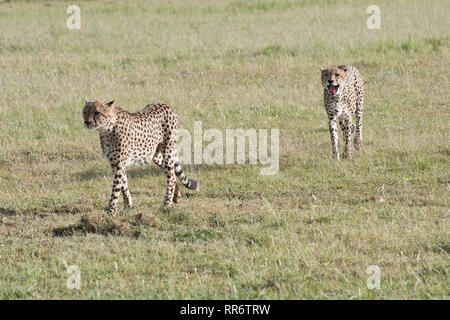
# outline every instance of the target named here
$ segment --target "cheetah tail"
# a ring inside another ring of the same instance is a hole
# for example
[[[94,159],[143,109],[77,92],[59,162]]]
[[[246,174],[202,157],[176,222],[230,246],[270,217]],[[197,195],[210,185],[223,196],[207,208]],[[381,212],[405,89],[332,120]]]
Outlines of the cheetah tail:
[[[189,189],[194,190],[199,190],[199,185],[197,181],[189,178],[184,174],[179,161],[177,160],[174,165],[175,173],[180,180],[183,185]]]

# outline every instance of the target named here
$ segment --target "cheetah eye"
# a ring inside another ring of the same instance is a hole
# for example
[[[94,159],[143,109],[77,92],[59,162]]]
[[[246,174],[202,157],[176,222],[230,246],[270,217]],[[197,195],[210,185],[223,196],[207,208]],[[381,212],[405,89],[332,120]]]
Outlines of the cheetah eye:
[[[97,111],[94,113],[94,117],[95,117],[99,115],[101,114]]]
[[[335,74],[336,77],[339,77],[339,74]]]

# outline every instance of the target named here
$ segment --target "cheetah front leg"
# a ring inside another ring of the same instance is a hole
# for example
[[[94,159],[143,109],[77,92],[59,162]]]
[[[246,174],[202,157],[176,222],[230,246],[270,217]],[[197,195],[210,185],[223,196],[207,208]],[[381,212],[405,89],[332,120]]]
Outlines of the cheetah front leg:
[[[122,179],[122,188],[121,188],[124,199],[124,202],[125,206],[131,209],[133,206],[132,198],[128,188],[128,184],[126,172],[126,171],[125,167],[123,170]]]
[[[173,203],[174,197],[176,190],[176,176],[174,166],[176,151],[175,146],[176,140],[172,136],[167,142],[164,148],[161,149],[164,150],[163,158],[164,156],[164,168],[167,178],[167,187],[166,194],[164,200],[164,206],[171,206]]]
[[[124,168],[122,167],[114,167],[114,179],[112,189],[111,198],[109,202],[107,213],[110,215],[115,215],[117,210],[118,200],[122,189],[123,183]]]
[[[354,145],[356,150],[360,150],[361,149],[363,144],[362,141],[362,126],[363,102],[363,98],[361,97],[357,104],[356,115],[356,132],[354,141]]]
[[[166,194],[164,200],[164,206],[171,206],[173,203],[175,193],[176,189],[176,177],[173,165],[173,160],[167,160],[169,161],[165,161],[165,171],[167,178],[167,187]],[[172,164],[169,163],[172,162]]]
[[[329,130],[330,132],[332,149],[333,157],[335,160],[339,160],[338,145],[338,136],[336,120],[337,119],[333,118],[329,120]]]
[[[352,158],[351,151],[351,128],[352,124],[351,117],[347,117],[343,119],[340,119],[339,121],[343,134],[345,143],[344,150],[343,158],[350,159]]]

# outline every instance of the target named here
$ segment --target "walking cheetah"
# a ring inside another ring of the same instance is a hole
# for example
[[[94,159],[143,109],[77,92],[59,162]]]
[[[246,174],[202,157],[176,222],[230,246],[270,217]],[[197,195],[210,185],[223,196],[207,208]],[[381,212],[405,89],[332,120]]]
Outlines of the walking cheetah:
[[[351,151],[350,147],[351,141],[351,133],[356,130],[354,145],[356,150],[362,149],[362,119],[364,96],[364,87],[362,77],[358,70],[354,66],[346,65],[328,69],[321,69],[321,73],[322,83],[324,87],[324,103],[329,121],[329,128],[331,139],[333,158],[339,160],[337,127],[336,120],[338,120],[344,136],[345,145],[343,157],[351,159]],[[356,113],[356,126],[352,122],[352,115]]]
[[[176,150],[176,146],[178,123],[178,117],[172,108],[164,104],[149,104],[143,110],[133,113],[129,113],[114,104],[114,100],[108,103],[102,102],[86,102],[83,111],[83,117],[86,128],[98,130],[102,149],[114,172],[114,178],[111,197],[108,207],[108,214],[115,215],[120,194],[123,193],[125,205],[132,208],[132,199],[128,187],[126,171],[126,166],[144,164],[152,161],[165,170],[167,177],[167,188],[164,202],[164,206],[170,206],[173,202],[177,203],[181,195],[176,182],[176,176],[180,179],[181,183],[189,189],[198,190],[199,184],[194,180],[186,177],[182,171]]]

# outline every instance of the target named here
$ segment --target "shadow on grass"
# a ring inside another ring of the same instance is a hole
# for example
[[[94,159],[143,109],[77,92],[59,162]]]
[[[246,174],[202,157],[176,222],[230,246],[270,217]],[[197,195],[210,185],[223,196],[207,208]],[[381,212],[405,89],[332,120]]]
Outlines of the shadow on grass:
[[[11,216],[16,215],[19,213],[16,210],[4,208],[0,207],[0,216]]]
[[[75,179],[78,181],[86,181],[95,180],[99,178],[110,177],[112,180],[113,175],[112,170],[105,169],[101,168],[91,168],[81,172],[75,173]],[[127,174],[128,178],[142,177],[153,176],[164,176],[164,170],[152,165],[147,166],[135,167],[127,167]],[[190,166],[183,166],[183,170],[186,172]]]
[[[80,172],[75,173],[75,179],[73,180],[80,181],[86,181],[95,180],[101,177],[104,177],[112,173],[103,169],[97,168],[90,168],[90,169]]]
[[[146,165],[138,167],[127,167],[127,174],[128,178],[133,178],[140,177],[144,178],[149,176],[153,177],[160,176],[165,176],[164,170],[153,165]],[[95,180],[101,178],[108,177],[113,178],[112,170],[101,168],[90,168],[90,169],[80,172],[75,173],[75,181],[86,181]],[[185,165],[182,164],[183,172],[189,177],[194,176],[201,166],[201,172],[225,171],[233,169],[234,165]]]
[[[434,243],[432,244],[431,249],[433,252],[438,253],[443,253],[447,255],[450,254],[450,241],[446,239],[439,239]]]
[[[323,216],[321,217],[314,218],[308,219],[304,219],[304,223],[307,224],[326,224],[332,222],[332,220],[333,220],[331,216]]]
[[[26,215],[31,215],[43,217],[50,215],[72,215],[92,210],[91,206],[87,205],[80,205],[74,204],[76,205],[64,205],[55,207],[37,208],[19,208],[16,210],[14,209],[0,208],[0,216],[12,216],[21,214]]]
[[[75,181],[87,181],[96,180],[102,178],[108,177],[112,179],[113,178],[113,174],[112,170],[101,168],[91,168],[81,172],[75,173]],[[164,170],[154,167],[140,167],[136,168],[128,168],[127,173],[128,178],[140,177],[153,176],[158,176],[163,174]]]
[[[79,222],[65,226],[54,228],[52,230],[53,235],[57,237],[64,237],[68,236],[81,235],[89,233],[104,235],[127,236],[136,238],[141,235],[141,231],[140,226],[157,228],[160,224],[158,219],[153,215],[144,215],[140,213],[127,219],[118,220],[112,217],[100,214],[94,215],[84,215]]]

